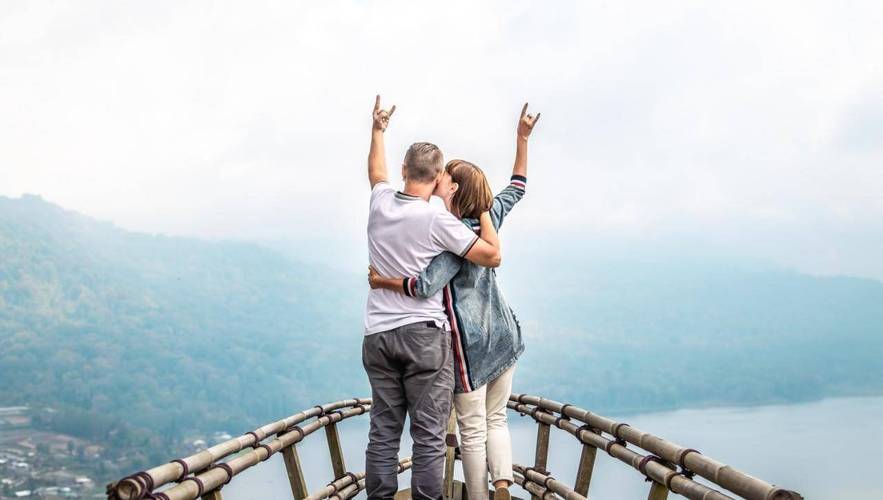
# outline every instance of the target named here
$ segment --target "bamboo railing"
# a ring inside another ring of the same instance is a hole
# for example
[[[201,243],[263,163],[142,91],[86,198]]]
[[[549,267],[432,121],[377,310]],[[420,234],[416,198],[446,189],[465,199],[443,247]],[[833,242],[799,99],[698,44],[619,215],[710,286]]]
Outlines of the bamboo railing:
[[[672,492],[691,499],[714,500],[738,498],[753,500],[795,500],[804,498],[795,492],[776,487],[708,457],[693,449],[680,446],[630,426],[570,405],[530,395],[512,394],[508,403],[509,409],[532,417],[538,424],[533,466],[513,465],[514,481],[531,495],[533,500],[586,500],[598,449],[636,470],[651,482],[647,500],[664,500]],[[108,485],[108,500],[195,500],[222,500],[221,489],[236,476],[281,451],[294,500],[343,500],[353,497],[365,488],[365,473],[347,471],[337,426],[343,420],[367,413],[370,409],[371,399],[355,398],[313,407],[216,445],[192,455],[134,474]],[[331,460],[333,480],[324,487],[309,493],[296,445],[320,428],[324,428]],[[551,428],[558,428],[570,434],[582,444],[579,464],[573,486],[553,477],[547,468]],[[459,457],[455,432],[456,421],[453,412],[449,420],[443,494],[445,500],[467,500],[464,485],[454,479],[454,463]],[[402,473],[411,467],[410,457],[399,461],[398,472]],[[702,476],[712,487],[694,480],[695,475]]]
[[[530,395],[512,394],[508,403],[509,408],[523,415],[530,415],[538,424],[535,460],[534,467],[514,466],[516,476],[523,482],[544,486],[542,495],[529,490],[535,498],[544,498],[550,493],[567,500],[583,500],[588,492],[597,451],[601,449],[609,455],[631,466],[651,481],[648,500],[664,500],[670,491],[691,499],[704,500],[732,499],[734,496],[694,481],[694,476],[699,475],[714,485],[739,497],[754,500],[795,500],[804,498],[797,493],[777,487],[710,458],[691,448],[683,447],[630,426],[590,412],[578,407]],[[550,430],[553,426],[566,431],[583,444],[581,456],[573,490],[549,476],[546,469]],[[639,449],[640,453],[628,448],[629,443]]]
[[[325,428],[335,476],[338,480],[346,475],[343,455],[336,426],[337,422],[369,412],[371,400],[355,398],[316,406],[216,445],[193,455],[134,474],[108,486],[108,498],[116,500],[139,500],[147,498],[162,500],[191,500],[197,498],[219,499],[221,488],[241,472],[269,458],[281,450],[286,465],[293,494],[297,498],[305,498],[308,494],[296,446],[304,438],[321,428]],[[315,419],[303,426],[299,425],[311,418]],[[220,461],[233,455],[237,456],[225,462]],[[276,435],[273,439],[265,443],[266,438]]]

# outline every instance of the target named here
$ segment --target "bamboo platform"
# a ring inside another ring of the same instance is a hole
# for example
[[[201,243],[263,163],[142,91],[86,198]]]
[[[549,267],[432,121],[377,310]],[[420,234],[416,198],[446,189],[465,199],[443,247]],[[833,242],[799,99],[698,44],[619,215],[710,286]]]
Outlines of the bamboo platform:
[[[634,470],[636,479],[649,481],[647,500],[665,500],[670,493],[697,500],[717,500],[741,498],[752,500],[795,500],[804,498],[796,492],[775,486],[715,460],[694,449],[681,446],[635,428],[570,404],[564,404],[532,395],[512,394],[508,403],[509,409],[532,418],[537,424],[534,464],[529,465],[513,464],[514,480],[535,500],[584,500],[588,498],[595,461],[599,450]],[[223,487],[244,471],[265,461],[278,452],[282,454],[294,500],[345,500],[357,494],[365,488],[365,473],[347,470],[337,427],[339,422],[370,412],[371,399],[355,398],[315,406],[199,452],[125,477],[107,486],[107,500],[222,500]],[[324,429],[331,461],[331,481],[324,486],[308,490],[297,448],[298,443],[320,429]],[[582,444],[576,477],[570,482],[554,477],[547,467],[550,433],[553,428],[566,432]],[[454,480],[455,461],[459,459],[455,429],[456,423],[454,414],[449,418],[443,494],[444,500],[468,500],[463,483]],[[410,457],[399,462],[398,472],[402,473],[411,467]],[[410,500],[410,490],[401,490],[394,500]]]

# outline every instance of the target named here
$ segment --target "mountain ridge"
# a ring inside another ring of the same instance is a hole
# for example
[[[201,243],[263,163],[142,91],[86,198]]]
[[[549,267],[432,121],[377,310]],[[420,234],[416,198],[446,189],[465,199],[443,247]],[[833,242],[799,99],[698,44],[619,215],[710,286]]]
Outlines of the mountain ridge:
[[[63,208],[34,195],[16,199],[0,198],[0,406],[19,404],[55,408],[57,417],[40,420],[43,426],[125,449],[148,446],[155,454],[144,463],[166,459],[184,435],[225,430],[235,433],[322,401],[369,393],[360,361],[362,315],[367,288],[363,276],[300,264],[276,251],[246,242],[214,241],[130,232]],[[499,269],[503,287],[524,328],[528,348],[518,364],[516,390],[577,403],[602,413],[638,412],[673,408],[803,401],[833,396],[883,393],[883,331],[883,283],[846,277],[815,277],[782,270],[759,270],[715,263],[590,259],[574,255],[552,260],[522,252]]]

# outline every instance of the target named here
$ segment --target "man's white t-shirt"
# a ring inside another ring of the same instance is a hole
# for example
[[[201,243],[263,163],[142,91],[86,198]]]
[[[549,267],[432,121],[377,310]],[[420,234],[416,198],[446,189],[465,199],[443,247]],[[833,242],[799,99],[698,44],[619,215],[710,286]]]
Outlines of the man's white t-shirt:
[[[433,258],[444,251],[449,251],[464,257],[478,239],[475,233],[442,207],[435,206],[420,198],[395,191],[386,181],[375,184],[371,194],[367,232],[370,263],[380,275],[390,277],[403,277],[415,276],[425,269]],[[429,298],[413,298],[401,293],[383,289],[371,289],[368,296],[365,318],[365,335],[391,330],[407,324],[431,320],[440,326],[446,325],[447,321],[440,292]]]

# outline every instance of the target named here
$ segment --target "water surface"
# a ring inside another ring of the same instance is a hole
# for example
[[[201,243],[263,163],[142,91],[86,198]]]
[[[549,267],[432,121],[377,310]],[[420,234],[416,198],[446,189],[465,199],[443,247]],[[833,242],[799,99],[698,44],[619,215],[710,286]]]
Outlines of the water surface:
[[[693,409],[629,416],[621,419],[640,429],[700,451],[716,459],[769,482],[800,491],[806,498],[816,500],[883,499],[880,467],[876,457],[883,446],[883,397],[829,399],[805,404],[740,408]],[[281,454],[243,473],[224,489],[224,497],[229,500],[290,500],[291,495]],[[603,453],[598,454],[589,497],[605,499],[624,499],[645,498],[649,487],[638,472]],[[331,467],[323,431],[311,435],[299,447],[308,485],[313,490],[326,484],[331,479]],[[556,478],[572,482],[577,469],[580,446],[573,437],[553,428],[550,449],[549,468]],[[342,422],[340,431],[349,470],[364,470],[364,451],[368,420],[366,415]],[[536,426],[531,419],[510,412],[515,462],[525,464],[532,463]],[[402,449],[410,451],[410,440],[405,435]],[[530,496],[515,486],[515,495],[525,498]],[[401,484],[406,487],[409,476],[407,472],[401,476]]]

